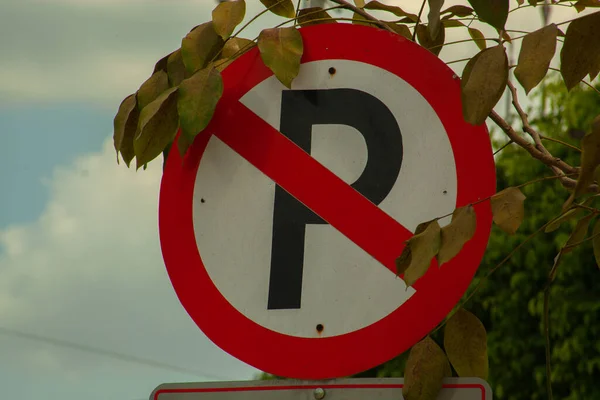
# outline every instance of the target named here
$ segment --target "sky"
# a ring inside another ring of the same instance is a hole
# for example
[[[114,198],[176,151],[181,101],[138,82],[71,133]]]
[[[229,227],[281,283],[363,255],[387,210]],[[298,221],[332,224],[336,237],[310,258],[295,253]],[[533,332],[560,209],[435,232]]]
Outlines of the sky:
[[[178,301],[166,273],[160,251],[157,226],[157,205],[162,163],[158,159],[145,171],[136,172],[116,163],[112,140],[112,120],[121,100],[134,91],[149,76],[157,59],[179,47],[181,39],[194,26],[209,19],[216,2],[209,0],[0,0],[0,194],[0,385],[3,399],[22,400],[42,398],[50,400],[143,400],[162,382],[253,379],[258,371],[220,350],[197,328]],[[532,30],[539,26],[538,10],[528,9],[520,12],[510,28]],[[475,54],[473,44],[446,47],[439,56],[447,62]],[[266,15],[244,33],[250,38],[280,21],[276,16]],[[418,1],[386,1],[403,6],[408,11],[417,12]],[[249,17],[263,8],[258,0],[247,0]],[[446,41],[466,38],[458,29],[452,29]],[[552,15],[559,22],[574,15],[563,12]],[[464,62],[451,65],[460,74]]]

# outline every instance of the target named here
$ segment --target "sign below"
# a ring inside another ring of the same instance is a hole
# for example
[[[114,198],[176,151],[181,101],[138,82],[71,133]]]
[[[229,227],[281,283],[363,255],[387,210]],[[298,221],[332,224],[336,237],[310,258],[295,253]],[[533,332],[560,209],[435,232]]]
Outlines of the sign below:
[[[403,400],[402,391],[404,384],[403,378],[379,378],[377,379],[346,379],[323,382],[299,381],[290,380],[274,381],[227,382],[205,383],[180,383],[160,385],[150,396],[150,400],[283,400],[318,400],[322,399],[333,400],[360,400],[367,399],[390,400]],[[483,380],[476,378],[446,378],[437,400],[492,400],[492,393],[488,384]]]

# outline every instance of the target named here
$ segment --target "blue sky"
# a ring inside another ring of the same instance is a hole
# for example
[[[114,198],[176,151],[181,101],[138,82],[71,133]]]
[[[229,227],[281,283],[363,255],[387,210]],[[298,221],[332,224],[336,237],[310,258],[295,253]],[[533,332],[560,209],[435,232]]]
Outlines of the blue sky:
[[[153,162],[147,171],[136,172],[116,164],[112,140],[112,119],[121,100],[136,89],[150,75],[155,61],[179,46],[181,38],[196,24],[209,20],[214,0],[0,0],[0,168],[0,382],[3,397],[13,400],[45,399],[52,400],[144,400],[159,383],[178,381],[251,379],[257,371],[219,350],[199,331],[180,305],[167,278],[160,252],[157,228],[157,201],[162,162]],[[18,332],[46,337],[120,354],[130,361],[25,337]],[[441,52],[443,60],[464,58],[473,49],[458,47]],[[265,15],[246,35],[253,39],[261,27],[272,26],[278,18]],[[538,19],[535,13],[523,12],[517,30]],[[258,0],[247,0],[250,17],[262,8]],[[418,1],[386,1],[398,3],[413,13]],[[164,364],[162,368],[144,365],[140,358]],[[452,32],[451,40],[463,38]],[[463,65],[455,64],[458,73]]]

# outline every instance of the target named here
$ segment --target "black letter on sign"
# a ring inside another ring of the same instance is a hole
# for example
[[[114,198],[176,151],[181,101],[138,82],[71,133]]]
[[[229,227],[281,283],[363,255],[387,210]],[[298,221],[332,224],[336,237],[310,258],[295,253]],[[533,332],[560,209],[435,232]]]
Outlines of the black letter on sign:
[[[334,124],[351,126],[359,131],[365,139],[368,153],[366,166],[360,177],[351,186],[376,205],[380,204],[390,192],[399,174],[403,154],[401,133],[395,118],[385,104],[368,93],[352,89],[330,89],[328,90],[284,90],[282,95],[280,132],[309,154],[311,150],[312,125]],[[282,188],[277,185],[275,193],[271,264],[269,288],[268,309],[298,309],[301,305],[301,300],[305,239],[305,229],[307,224],[323,224],[327,223]]]

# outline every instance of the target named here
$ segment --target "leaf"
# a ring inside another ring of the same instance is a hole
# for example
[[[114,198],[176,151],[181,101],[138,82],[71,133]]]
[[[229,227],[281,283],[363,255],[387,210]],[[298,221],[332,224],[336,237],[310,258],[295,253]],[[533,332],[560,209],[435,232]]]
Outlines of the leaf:
[[[600,0],[579,0],[573,5],[577,12],[581,12],[585,10],[586,7],[600,7]]]
[[[420,230],[418,227],[414,236],[408,240],[402,254],[396,261],[397,271],[398,276],[404,274],[403,279],[407,286],[411,286],[420,278],[425,274],[431,265],[433,258],[439,253],[441,242],[441,230],[438,222],[436,220],[420,225]]]
[[[445,39],[445,30],[443,24],[439,30],[438,36],[434,39],[430,36],[429,31],[426,26],[422,25],[417,25],[417,38],[420,44],[427,49],[437,56],[441,52]]]
[[[118,153],[120,152],[128,168],[135,155],[133,145],[134,138],[136,133],[139,115],[139,111],[136,105],[136,95],[132,94],[123,100],[115,117],[113,122],[114,128],[114,137],[113,135],[114,146],[117,152],[117,161],[118,159]]]
[[[153,74],[159,71],[163,71],[166,72],[167,70],[167,62],[168,58],[174,53],[170,53],[159,60],[155,65],[153,72]]]
[[[482,124],[502,96],[508,80],[508,60],[503,45],[498,45],[483,50],[470,60],[464,68],[461,84],[461,88],[463,111],[463,116],[467,122],[474,125],[478,125]]]
[[[213,26],[213,21],[198,26],[186,35],[182,40],[181,51],[183,62],[189,75],[206,67],[210,61],[214,58],[223,47],[224,43],[223,39],[217,34]]]
[[[469,0],[469,2],[480,19],[480,20],[489,24],[499,30],[504,30],[505,25],[508,17],[509,5],[509,0]]]
[[[451,369],[445,353],[436,342],[428,336],[411,348],[405,367],[404,384],[402,391],[403,400],[436,400],[442,387],[442,382],[445,377],[451,376]]]
[[[584,136],[581,141],[581,162],[579,175],[576,186],[574,190],[564,206],[566,208],[572,203],[575,198],[585,192],[587,188],[594,180],[594,173],[596,169],[600,164],[600,116],[597,116],[592,126],[592,131]]]
[[[221,53],[222,59],[216,60],[213,64],[218,71],[221,72],[227,68],[233,61],[246,52],[251,49],[255,46],[254,42],[250,40],[236,37],[237,38],[231,38],[226,42]]]
[[[258,46],[261,57],[266,66],[270,68],[281,83],[290,88],[293,80],[299,73],[301,59],[303,52],[303,43],[302,36],[296,28],[291,27],[289,28],[275,28],[262,30],[258,39]]]
[[[292,0],[260,0],[262,4],[275,14],[287,18],[294,18],[296,14],[296,11]]]
[[[489,364],[487,349],[487,336],[485,328],[481,322],[475,315],[470,312],[460,308],[447,322],[444,329],[444,347],[450,362],[460,377],[477,377],[486,380],[488,376]]]
[[[471,16],[474,10],[470,7],[462,5],[456,5],[448,8],[442,11],[441,10],[441,14],[450,14],[450,16],[466,17]]]
[[[373,26],[373,23],[363,16],[357,13],[353,13],[352,22],[352,24],[358,25],[369,26]]]
[[[412,40],[412,34],[408,26],[407,26],[403,24],[398,24],[391,22],[384,22],[385,24],[391,28],[398,34],[410,40]]]
[[[482,32],[475,28],[468,27],[468,32],[471,37],[480,50],[482,50],[486,49],[486,42],[485,37]]]
[[[215,32],[224,40],[229,38],[236,26],[242,22],[245,16],[246,8],[245,0],[231,0],[219,3],[212,13],[212,19]]]
[[[182,135],[193,141],[197,134],[203,130],[209,123],[213,115],[218,102],[222,96],[223,90],[223,83],[221,75],[213,66],[199,71],[189,78],[182,81],[179,87],[179,96],[177,104],[177,109],[182,132]]]
[[[587,235],[588,230],[590,222],[595,216],[595,214],[588,214],[582,218],[578,221],[562,251],[565,254],[572,251],[576,246],[572,247],[570,246],[576,245],[583,241]]]
[[[300,10],[298,16],[298,23],[302,26],[307,26],[320,24],[325,23],[336,23],[336,21],[325,11],[320,7],[312,7]]]
[[[155,100],[155,99],[169,87],[167,74],[163,71],[158,71],[149,78],[141,85],[136,94],[138,109],[141,110],[148,104]]]
[[[173,141],[178,129],[177,100],[177,86],[169,89],[152,102],[142,109],[140,113],[138,128],[139,134],[134,140],[134,148],[137,161],[137,170],[161,154],[167,145]]]
[[[600,12],[596,12],[573,20],[568,27],[560,56],[561,63],[560,70],[567,89],[570,90],[578,84],[586,75],[598,70],[600,66],[600,28]]]
[[[593,250],[596,262],[598,267],[600,267],[600,219],[595,223],[592,234],[593,236],[592,242]]]
[[[365,6],[365,0],[354,0],[355,5],[359,8],[364,8]]]
[[[444,2],[444,0],[428,0],[429,8],[428,19],[428,23],[427,28],[428,26],[429,36],[432,38],[437,38],[440,31],[441,20],[440,19],[440,12]]]
[[[537,86],[546,75],[552,59],[555,53],[558,30],[557,25],[553,23],[528,34],[524,37],[519,55],[518,64],[514,72],[517,79],[521,84],[525,90],[527,95],[531,89]]]
[[[580,208],[574,208],[555,218],[547,225],[545,229],[545,233],[549,233],[554,231],[559,228],[562,223],[570,219],[575,217],[582,212]]]
[[[181,81],[185,78],[186,74],[186,70],[183,61],[180,48],[169,56],[167,62],[167,71],[169,83],[171,87],[179,85]]]
[[[465,24],[458,20],[450,19],[442,19],[442,24],[443,24],[445,28],[459,27],[463,27],[466,25]]]
[[[512,234],[516,233],[524,218],[524,201],[526,197],[521,191],[521,190],[515,187],[508,187],[490,198],[493,217],[493,221],[505,232],[512,235]]]
[[[473,206],[469,205],[464,207],[458,208],[453,213],[451,223],[441,229],[441,244],[439,252],[437,256],[438,264],[440,266],[455,257],[462,249],[465,243],[469,241],[475,234],[477,223],[476,215]]]
[[[397,6],[393,6],[385,4],[383,4],[376,0],[368,2],[365,6],[364,9],[372,10],[376,10],[389,12],[399,17],[407,17],[413,22],[418,21],[418,16],[415,14],[405,12],[403,9]]]

